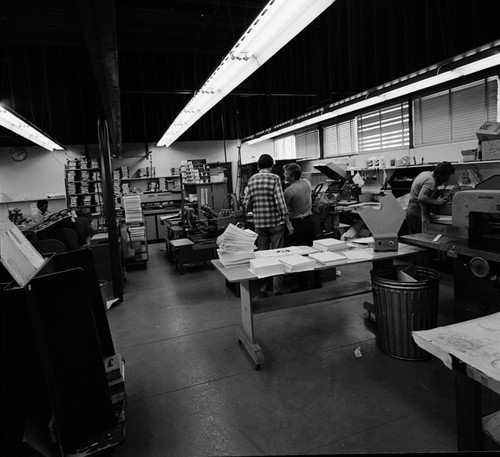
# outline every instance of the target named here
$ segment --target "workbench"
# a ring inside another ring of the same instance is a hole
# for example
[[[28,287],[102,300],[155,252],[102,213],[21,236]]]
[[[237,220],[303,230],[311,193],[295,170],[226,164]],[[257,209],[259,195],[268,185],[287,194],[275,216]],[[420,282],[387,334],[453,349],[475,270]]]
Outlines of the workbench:
[[[253,318],[255,314],[268,312],[315,303],[323,302],[364,293],[371,291],[371,281],[362,281],[335,287],[324,287],[307,291],[254,300],[251,295],[251,283],[259,278],[249,270],[249,265],[225,268],[218,259],[211,261],[228,283],[239,283],[240,293],[241,323],[237,331],[238,340],[244,346],[258,370],[264,362],[262,350],[255,338]],[[415,247],[400,243],[397,251],[374,252],[372,248],[354,248],[349,251],[357,251],[366,253],[369,257],[355,260],[346,260],[333,266],[325,266],[317,263],[314,270],[324,270],[359,263],[372,262],[374,269],[391,265],[394,258],[402,257],[421,252],[421,248]]]
[[[182,238],[180,239],[166,239],[167,256],[174,262],[176,268],[182,276],[184,269],[184,265],[197,262],[204,262],[216,258],[216,244],[214,240],[207,240],[204,242],[194,242],[188,238]]]
[[[434,233],[419,233],[400,237],[405,243],[419,247],[435,250],[442,253],[450,260],[453,270],[455,306],[455,320],[458,322],[480,317],[500,311],[500,283],[499,279],[500,265],[500,252],[497,248],[491,247],[485,248],[471,245],[467,239],[454,237],[443,234],[439,236]],[[490,265],[491,273],[479,278],[471,269],[471,260],[481,258]]]
[[[455,378],[457,435],[457,451],[476,451],[483,450],[483,422],[486,428],[491,430],[490,436],[494,437],[500,430],[498,423],[498,411],[482,419],[481,385],[500,395],[500,312],[490,315],[460,323],[432,329],[413,332],[413,337],[417,345],[442,360],[446,367],[454,371]]]

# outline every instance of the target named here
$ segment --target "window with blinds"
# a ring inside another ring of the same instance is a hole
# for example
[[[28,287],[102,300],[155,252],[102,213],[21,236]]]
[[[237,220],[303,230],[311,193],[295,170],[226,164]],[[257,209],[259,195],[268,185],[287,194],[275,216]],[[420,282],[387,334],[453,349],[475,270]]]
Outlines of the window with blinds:
[[[357,117],[358,137],[358,146],[359,152],[366,152],[398,148],[409,147],[409,107],[408,102],[404,102],[363,114]]]
[[[315,159],[320,157],[319,134],[318,130],[311,131],[295,135],[296,159]]]
[[[293,135],[288,136],[276,139],[273,141],[274,151],[274,160],[292,159],[296,159],[296,149],[295,136]]]
[[[497,107],[498,93],[498,77],[491,77],[453,88],[414,100],[414,145],[418,146],[438,144],[457,141],[476,140],[475,131],[486,121],[497,121],[498,111]]]
[[[352,119],[338,124],[328,126],[323,129],[323,136],[324,156],[327,157],[350,154],[357,154],[358,150],[357,132],[356,119]]]

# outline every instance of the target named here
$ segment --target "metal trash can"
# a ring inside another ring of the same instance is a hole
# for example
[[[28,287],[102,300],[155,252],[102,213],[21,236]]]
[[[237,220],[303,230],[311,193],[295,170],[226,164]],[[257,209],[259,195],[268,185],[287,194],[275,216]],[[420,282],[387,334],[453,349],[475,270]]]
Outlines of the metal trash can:
[[[440,274],[434,270],[422,267],[416,267],[415,282],[402,282],[397,279],[397,267],[392,266],[371,271],[372,288],[375,310],[377,330],[376,340],[378,345],[383,352],[396,358],[407,360],[424,360],[430,358],[430,354],[416,345],[411,335],[412,331],[435,328],[437,324]]]

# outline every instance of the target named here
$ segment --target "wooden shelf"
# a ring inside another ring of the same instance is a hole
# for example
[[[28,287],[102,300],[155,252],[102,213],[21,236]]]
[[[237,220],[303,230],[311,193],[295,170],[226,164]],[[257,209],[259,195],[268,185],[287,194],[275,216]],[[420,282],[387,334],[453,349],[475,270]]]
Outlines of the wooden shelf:
[[[180,178],[180,176],[156,176],[154,177],[147,177],[125,178],[121,178],[120,181],[133,181],[146,180],[165,179],[171,179]]]

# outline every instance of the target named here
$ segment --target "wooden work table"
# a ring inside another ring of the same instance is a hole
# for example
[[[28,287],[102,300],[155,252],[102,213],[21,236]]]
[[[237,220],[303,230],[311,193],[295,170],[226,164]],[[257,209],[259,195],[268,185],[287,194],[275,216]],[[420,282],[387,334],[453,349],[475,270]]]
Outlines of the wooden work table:
[[[255,338],[253,316],[256,314],[309,304],[322,302],[369,292],[371,288],[371,283],[368,278],[356,283],[343,286],[327,287],[292,294],[288,294],[256,300],[252,298],[251,293],[250,283],[259,279],[256,275],[251,272],[248,265],[225,268],[219,260],[212,260],[213,264],[228,283],[239,283],[240,291],[241,323],[237,330],[238,339],[243,345],[253,360],[258,370],[264,362],[264,358],[261,347],[257,343]],[[375,268],[392,264],[392,259],[406,256],[422,251],[422,248],[415,247],[400,243],[398,251],[374,252],[372,248],[354,248],[350,250],[368,253],[370,258],[351,260],[347,259],[333,266],[324,266],[317,263],[315,269],[324,270],[359,263],[372,262]]]
[[[487,316],[447,326],[432,329],[413,332],[413,337],[417,345],[442,360],[446,367],[454,371],[455,377],[457,432],[457,445],[458,451],[476,451],[483,450],[483,423],[486,430],[490,430],[490,435],[498,437],[500,430],[498,423],[499,412],[490,415],[482,419],[481,390],[481,385],[500,395],[500,312]]]

